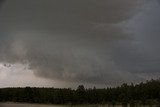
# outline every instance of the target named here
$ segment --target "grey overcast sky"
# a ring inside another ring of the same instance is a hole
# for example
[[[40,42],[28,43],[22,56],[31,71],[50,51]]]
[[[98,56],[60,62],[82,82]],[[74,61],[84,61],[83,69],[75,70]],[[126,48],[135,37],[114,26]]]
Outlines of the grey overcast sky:
[[[160,77],[160,0],[4,0],[0,2],[0,87],[34,86],[41,87],[75,87],[79,84],[83,84],[87,87],[97,86],[98,87],[116,86],[125,82],[128,83],[137,83],[151,78],[155,79]]]

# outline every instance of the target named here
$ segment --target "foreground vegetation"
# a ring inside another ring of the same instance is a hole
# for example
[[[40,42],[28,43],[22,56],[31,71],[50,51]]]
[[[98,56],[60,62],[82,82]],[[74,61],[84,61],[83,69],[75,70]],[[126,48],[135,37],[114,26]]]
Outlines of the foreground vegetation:
[[[119,87],[109,88],[99,89],[93,88],[85,89],[83,85],[78,86],[76,90],[68,88],[58,89],[60,88],[33,88],[29,87],[23,88],[4,88],[0,89],[0,102],[20,102],[35,103],[39,103],[58,104],[109,104],[114,106],[116,104],[121,104],[125,107],[128,103],[129,104],[133,107],[137,104],[146,105],[155,105],[153,104],[159,105],[160,103],[160,80],[150,80],[152,81],[147,81],[144,83],[136,84],[138,85],[130,84],[131,85],[124,84]]]

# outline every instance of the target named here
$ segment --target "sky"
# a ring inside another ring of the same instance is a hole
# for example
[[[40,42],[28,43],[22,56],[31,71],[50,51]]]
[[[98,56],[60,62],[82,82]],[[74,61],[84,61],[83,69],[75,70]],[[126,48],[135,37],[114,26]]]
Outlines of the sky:
[[[160,36],[160,0],[0,0],[0,87],[23,87],[27,86],[38,87],[76,87],[81,84],[83,84],[87,87],[94,87],[92,86],[100,87],[117,86],[123,83],[137,83],[151,79],[156,79],[160,77]]]

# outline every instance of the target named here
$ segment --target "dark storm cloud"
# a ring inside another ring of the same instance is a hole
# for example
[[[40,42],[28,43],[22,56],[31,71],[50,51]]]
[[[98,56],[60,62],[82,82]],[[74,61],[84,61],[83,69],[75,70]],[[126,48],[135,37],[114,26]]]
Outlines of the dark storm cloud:
[[[3,0],[0,0],[0,6],[2,4]]]
[[[136,8],[141,2],[137,0],[92,0],[26,0],[6,0],[4,3],[0,13],[0,58],[1,62],[5,62],[14,63],[18,62],[25,63],[29,63],[30,67],[37,76],[65,81],[76,82],[110,84],[114,84],[117,82],[135,82],[142,79],[135,75],[135,72],[146,72],[146,68],[149,69],[158,71],[157,63],[159,65],[160,60],[156,59],[159,55],[155,55],[156,65],[152,67],[148,67],[152,59],[148,59],[148,56],[144,57],[144,50],[141,54],[137,51],[137,47],[132,44],[135,40],[135,35],[125,32],[123,27],[119,24],[128,20],[132,19],[137,12]],[[159,24],[155,27],[159,29]],[[159,33],[158,29],[155,35]]]
[[[0,8],[1,10],[1,6],[4,0],[0,0]]]

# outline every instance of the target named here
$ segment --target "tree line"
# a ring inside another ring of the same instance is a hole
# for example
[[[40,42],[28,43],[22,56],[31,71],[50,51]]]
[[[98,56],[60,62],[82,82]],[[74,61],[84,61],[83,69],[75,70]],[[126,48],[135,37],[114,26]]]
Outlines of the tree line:
[[[37,88],[33,87],[17,88],[1,88],[0,91],[0,102],[19,102],[36,103],[40,103],[59,104],[110,104],[114,105],[118,103],[124,105],[125,107],[128,103],[134,106],[136,104],[144,104],[142,105],[149,104],[160,104],[160,79],[157,80],[153,80],[147,81],[144,84],[143,82],[135,85],[133,84],[127,85],[129,84],[122,84],[121,86],[109,88],[98,89],[94,87],[95,88],[90,88],[86,89],[83,85],[79,85],[77,89],[65,88]]]

